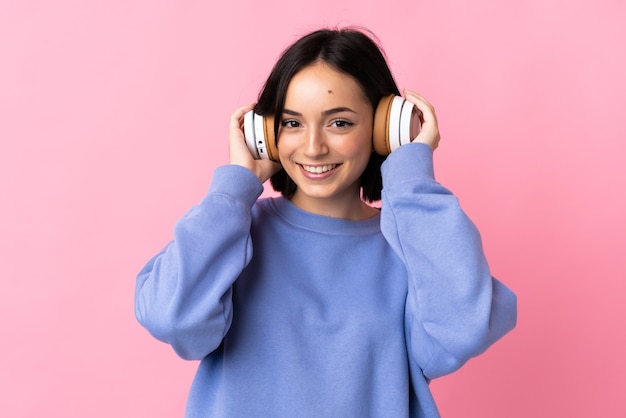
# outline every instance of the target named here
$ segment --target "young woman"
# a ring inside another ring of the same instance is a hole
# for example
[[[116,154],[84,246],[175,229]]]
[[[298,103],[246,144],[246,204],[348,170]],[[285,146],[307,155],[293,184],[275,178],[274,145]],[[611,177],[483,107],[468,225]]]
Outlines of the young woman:
[[[230,164],[216,169],[207,195],[176,224],[173,241],[147,263],[136,280],[136,317],[155,337],[170,344],[182,358],[202,360],[189,394],[186,417],[439,417],[429,386],[431,379],[453,372],[516,326],[516,296],[490,274],[478,231],[460,208],[456,197],[434,180],[432,156],[440,138],[434,109],[423,97],[405,90],[404,95],[421,111],[421,131],[413,140],[385,157],[373,152],[372,141],[375,107],[386,94],[400,94],[378,45],[360,30],[318,30],[301,38],[284,52],[269,77],[253,110],[260,115],[274,115],[278,162],[254,159],[247,147],[242,128],[244,116],[253,106],[238,108],[230,121]],[[269,178],[282,197],[259,199],[263,183]],[[381,210],[367,204],[381,199]]]

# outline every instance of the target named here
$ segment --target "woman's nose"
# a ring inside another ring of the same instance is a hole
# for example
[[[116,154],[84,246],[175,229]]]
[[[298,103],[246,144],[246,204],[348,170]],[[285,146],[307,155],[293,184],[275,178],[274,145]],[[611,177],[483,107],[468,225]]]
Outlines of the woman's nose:
[[[305,149],[305,155],[310,157],[314,157],[326,154],[328,150],[323,132],[315,128],[311,128],[307,133]]]

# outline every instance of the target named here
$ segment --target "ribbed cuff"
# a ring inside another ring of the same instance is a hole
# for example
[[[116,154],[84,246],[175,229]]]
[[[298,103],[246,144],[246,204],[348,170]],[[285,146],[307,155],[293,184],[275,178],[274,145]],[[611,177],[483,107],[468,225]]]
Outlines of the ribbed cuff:
[[[382,165],[381,170],[383,178],[383,183],[397,184],[412,179],[429,179],[434,180],[433,151],[429,145],[421,143],[411,143],[402,146],[390,154]]]
[[[219,194],[226,195],[251,207],[262,193],[264,189],[262,184],[259,180],[250,170],[238,165],[231,164],[218,167],[214,170],[212,179],[208,194]]]

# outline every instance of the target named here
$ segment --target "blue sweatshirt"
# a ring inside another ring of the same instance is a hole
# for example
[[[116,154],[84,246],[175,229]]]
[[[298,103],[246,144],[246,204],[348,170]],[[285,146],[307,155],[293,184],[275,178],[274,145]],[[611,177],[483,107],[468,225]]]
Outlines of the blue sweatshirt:
[[[168,343],[183,358],[201,360],[187,402],[186,417],[439,417],[429,386],[429,380],[455,371],[470,358],[479,354],[516,325],[516,295],[489,274],[478,231],[459,206],[456,197],[434,180],[431,148],[417,143],[403,146],[390,155],[382,167],[384,189],[380,215],[365,221],[349,221],[307,213],[282,197],[259,199],[263,186],[249,170],[233,165],[216,168],[208,194],[175,225],[174,240],[146,264],[137,279],[135,306],[137,319],[157,338]]]

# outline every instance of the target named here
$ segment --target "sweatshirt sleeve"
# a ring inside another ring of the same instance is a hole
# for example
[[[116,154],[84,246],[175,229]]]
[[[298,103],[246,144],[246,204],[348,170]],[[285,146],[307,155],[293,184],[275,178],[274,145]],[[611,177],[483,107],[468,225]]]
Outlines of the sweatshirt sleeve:
[[[402,147],[390,155],[382,166],[383,182],[381,229],[386,239],[405,264],[409,278],[405,315],[405,330],[410,361],[418,365],[427,379],[431,379],[453,372],[464,364],[468,359],[481,353],[516,325],[516,295],[500,282],[492,277],[484,254],[479,232],[460,207],[457,199],[452,193],[435,181],[431,147],[425,144],[413,143]]]
[[[139,273],[136,280],[135,299],[135,313],[138,320],[154,337],[171,345],[180,357],[187,359],[201,359],[218,347],[229,328],[232,320],[232,286],[252,257],[252,246],[250,237],[251,209],[263,190],[262,185],[254,175],[243,167],[229,165],[215,169],[208,193],[200,203],[189,210],[175,225],[173,241],[151,259]]]

